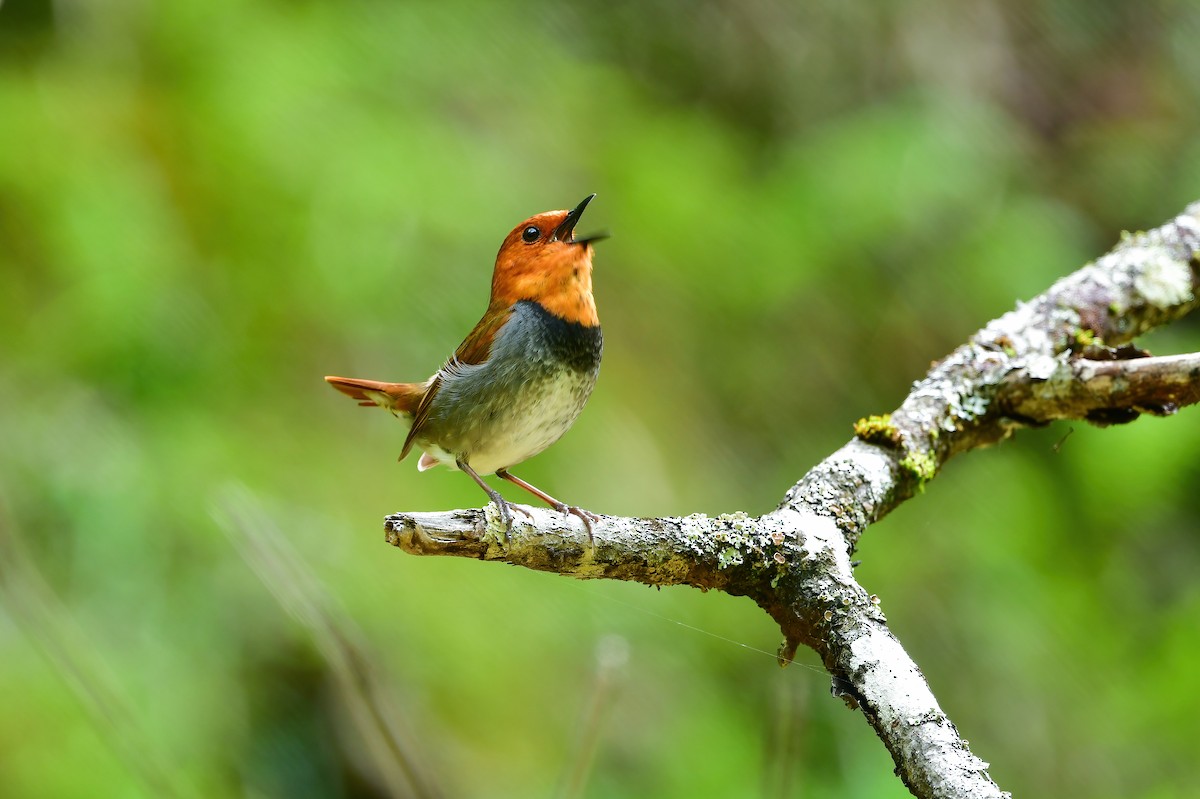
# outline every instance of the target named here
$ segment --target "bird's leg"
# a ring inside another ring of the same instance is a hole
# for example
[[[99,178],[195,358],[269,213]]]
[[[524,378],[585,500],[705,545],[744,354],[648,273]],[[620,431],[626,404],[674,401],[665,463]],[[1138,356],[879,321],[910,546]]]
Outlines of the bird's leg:
[[[589,544],[594,547],[593,524],[601,519],[598,515],[576,506],[570,506],[554,498],[540,489],[510,473],[505,469],[499,469],[494,473],[500,478],[515,484],[536,496],[560,513],[575,515],[583,521],[589,537]]]
[[[505,525],[505,541],[509,541],[509,533],[512,528],[512,521],[511,508],[515,508],[523,513],[528,517],[532,518],[531,514],[523,507],[508,502],[495,490],[490,487],[467,463],[462,460],[455,461],[459,469],[469,475],[487,494],[498,510]]]

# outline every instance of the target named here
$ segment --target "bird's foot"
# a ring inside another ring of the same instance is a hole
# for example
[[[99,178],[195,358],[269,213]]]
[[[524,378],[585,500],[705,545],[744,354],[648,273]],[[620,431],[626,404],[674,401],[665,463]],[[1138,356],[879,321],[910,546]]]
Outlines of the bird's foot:
[[[543,491],[510,473],[505,469],[499,469],[494,473],[499,477],[515,484],[536,496],[560,513],[574,515],[578,517],[583,521],[588,533],[589,544],[594,549],[593,525],[600,520],[600,516],[584,509],[561,502]],[[488,491],[490,496],[493,492],[482,481],[477,479],[478,483]]]
[[[527,508],[519,504],[509,502],[497,493],[493,493],[490,498],[497,508],[504,527],[503,533],[505,543],[509,542],[513,524],[512,510],[517,510],[531,520],[533,519],[532,512]]]
[[[566,515],[575,515],[583,521],[588,534],[589,545],[594,549],[594,544],[593,525],[600,521],[601,517],[598,515],[585,509],[576,506],[572,506],[559,502],[553,506],[557,511]]]

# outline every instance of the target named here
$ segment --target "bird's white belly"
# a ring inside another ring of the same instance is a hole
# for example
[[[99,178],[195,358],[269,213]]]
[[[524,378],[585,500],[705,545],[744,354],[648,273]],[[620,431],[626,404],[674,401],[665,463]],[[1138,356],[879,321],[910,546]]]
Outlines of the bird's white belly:
[[[491,410],[472,433],[470,442],[463,442],[468,463],[477,473],[484,475],[519,464],[544,450],[559,439],[571,426],[580,413],[591,391],[592,377],[568,369],[527,382],[508,402]],[[456,469],[457,455],[438,445],[449,442],[428,443],[422,448],[439,462]]]

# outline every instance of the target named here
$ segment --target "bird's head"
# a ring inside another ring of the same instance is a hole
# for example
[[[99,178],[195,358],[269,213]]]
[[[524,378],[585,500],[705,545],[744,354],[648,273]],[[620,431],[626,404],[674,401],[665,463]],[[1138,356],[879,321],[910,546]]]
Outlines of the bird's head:
[[[546,212],[531,217],[515,227],[505,239],[497,255],[492,287],[492,305],[506,308],[521,300],[534,300],[560,318],[589,326],[598,324],[592,292],[592,272],[593,242],[606,237],[605,233],[576,238],[575,227],[588,204],[597,195],[591,194],[573,209]]]

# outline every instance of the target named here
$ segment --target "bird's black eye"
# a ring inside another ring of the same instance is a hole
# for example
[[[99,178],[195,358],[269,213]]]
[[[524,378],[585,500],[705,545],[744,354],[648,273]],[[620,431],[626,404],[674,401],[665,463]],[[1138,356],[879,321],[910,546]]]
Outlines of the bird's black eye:
[[[524,242],[531,243],[540,238],[541,232],[539,228],[535,226],[528,226],[522,233],[522,238]]]

